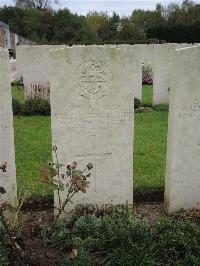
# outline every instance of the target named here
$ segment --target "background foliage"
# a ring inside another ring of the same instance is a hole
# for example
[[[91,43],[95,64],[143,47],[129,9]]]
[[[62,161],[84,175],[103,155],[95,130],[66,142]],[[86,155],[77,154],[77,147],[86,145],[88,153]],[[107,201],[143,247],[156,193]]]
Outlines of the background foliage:
[[[110,17],[107,13],[101,12],[90,12],[85,16],[73,14],[67,9],[55,11],[50,7],[53,1],[48,0],[16,0],[16,7],[6,7],[0,8],[0,19],[10,25],[10,30],[15,32],[34,41],[39,44],[47,44],[100,43],[125,43],[152,42],[152,38],[160,41],[164,40],[168,42],[200,42],[200,5],[190,0],[184,0],[180,6],[176,3],[172,3],[165,7],[158,3],[154,11],[137,9],[133,11],[129,17],[121,17],[114,12]]]

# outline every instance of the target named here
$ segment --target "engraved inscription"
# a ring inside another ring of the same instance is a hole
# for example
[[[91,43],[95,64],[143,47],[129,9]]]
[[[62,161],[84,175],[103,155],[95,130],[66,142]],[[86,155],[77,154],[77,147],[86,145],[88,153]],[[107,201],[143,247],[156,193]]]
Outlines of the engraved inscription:
[[[200,98],[194,98],[193,102],[190,104],[185,104],[180,106],[179,109],[178,117],[181,118],[188,118],[199,117],[200,115]]]
[[[124,122],[132,119],[132,109],[128,106],[125,108],[119,105],[95,105],[89,104],[87,105],[66,105],[64,114],[56,114],[55,116],[62,120],[62,123],[69,129],[77,130],[84,129],[93,132],[105,130],[106,131],[110,126],[119,125]]]
[[[106,96],[109,92],[112,86],[112,73],[108,66],[103,62],[96,60],[88,60],[80,64],[75,73],[75,77],[74,79],[75,85],[77,88],[79,95],[89,100],[98,100]]]

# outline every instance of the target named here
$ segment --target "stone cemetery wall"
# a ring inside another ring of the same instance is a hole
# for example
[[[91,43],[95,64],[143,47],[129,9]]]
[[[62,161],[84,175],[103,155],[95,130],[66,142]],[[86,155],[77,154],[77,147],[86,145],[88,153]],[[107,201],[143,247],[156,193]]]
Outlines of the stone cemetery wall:
[[[167,211],[171,213],[180,209],[200,208],[200,180],[199,176],[200,170],[200,165],[199,161],[200,157],[200,90],[200,63],[200,47],[177,49],[173,54],[172,71],[171,77],[172,79],[170,95],[170,103],[169,122],[167,156],[166,177],[165,192],[165,203]]]
[[[69,162],[74,160],[78,162],[78,167],[83,169],[87,163],[91,162],[94,166],[90,180],[90,187],[86,194],[80,192],[73,201],[70,210],[78,204],[97,204],[101,207],[106,204],[126,204],[126,200],[131,205],[133,200],[133,144],[134,98],[132,86],[134,83],[134,54],[127,50],[117,48],[101,47],[92,47],[87,47],[65,48],[52,51],[51,90],[52,124],[52,143],[58,147],[58,155],[60,162]],[[57,193],[55,193],[55,205],[58,206],[58,200]],[[62,192],[62,197],[66,196],[66,192]]]
[[[15,162],[14,139],[13,125],[12,102],[9,71],[9,56],[7,51],[0,50],[0,162],[7,161],[7,172],[3,172],[0,169],[0,186],[4,187],[7,193],[0,197],[0,203],[6,201],[13,205],[16,199],[16,177]]]

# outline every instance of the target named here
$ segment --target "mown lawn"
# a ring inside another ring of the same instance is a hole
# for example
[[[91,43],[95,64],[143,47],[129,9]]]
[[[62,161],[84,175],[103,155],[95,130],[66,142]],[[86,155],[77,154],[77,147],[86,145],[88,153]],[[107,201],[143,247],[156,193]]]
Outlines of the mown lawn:
[[[167,124],[168,112],[152,112],[150,113],[139,113],[135,114],[135,130],[134,153],[134,179],[135,189],[140,190],[147,190],[151,188],[157,188],[164,187],[165,165],[166,152],[167,138]]]
[[[40,168],[47,165],[47,161],[51,159],[51,136],[50,121],[50,117],[38,117],[14,117],[15,143],[16,162],[17,176],[18,191],[24,192],[27,190],[31,190],[31,195],[41,195],[41,196],[52,193],[47,185],[41,184],[36,182],[40,175]]]
[[[145,104],[152,104],[153,92],[153,86],[151,85],[143,85],[142,99],[142,103]]]
[[[14,117],[15,140],[16,160],[17,174],[18,190],[26,191],[28,189],[32,189],[32,196],[40,196],[53,193],[46,185],[37,183],[36,181],[39,177],[40,168],[46,164],[49,159],[51,159],[51,140],[50,117],[43,117],[40,116],[36,117]],[[135,114],[135,130],[134,153],[134,188],[137,190],[147,190],[153,188],[157,188],[164,187],[165,161],[167,133],[167,118],[168,114],[165,112],[153,112],[149,113],[139,113]],[[151,95],[152,87],[144,87],[143,94],[144,95],[143,102],[150,102],[149,95]],[[15,95],[22,97],[21,96],[20,92],[16,92],[14,88]]]
[[[18,100],[22,103],[24,102],[24,93],[22,87],[14,85],[12,87],[12,96]]]

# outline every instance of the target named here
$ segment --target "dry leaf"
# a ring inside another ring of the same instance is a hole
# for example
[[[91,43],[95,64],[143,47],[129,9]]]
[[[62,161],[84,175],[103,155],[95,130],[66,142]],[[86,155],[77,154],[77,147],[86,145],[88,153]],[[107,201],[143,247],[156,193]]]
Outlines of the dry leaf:
[[[70,254],[69,255],[69,259],[73,260],[78,256],[78,252],[76,248],[73,248]]]

